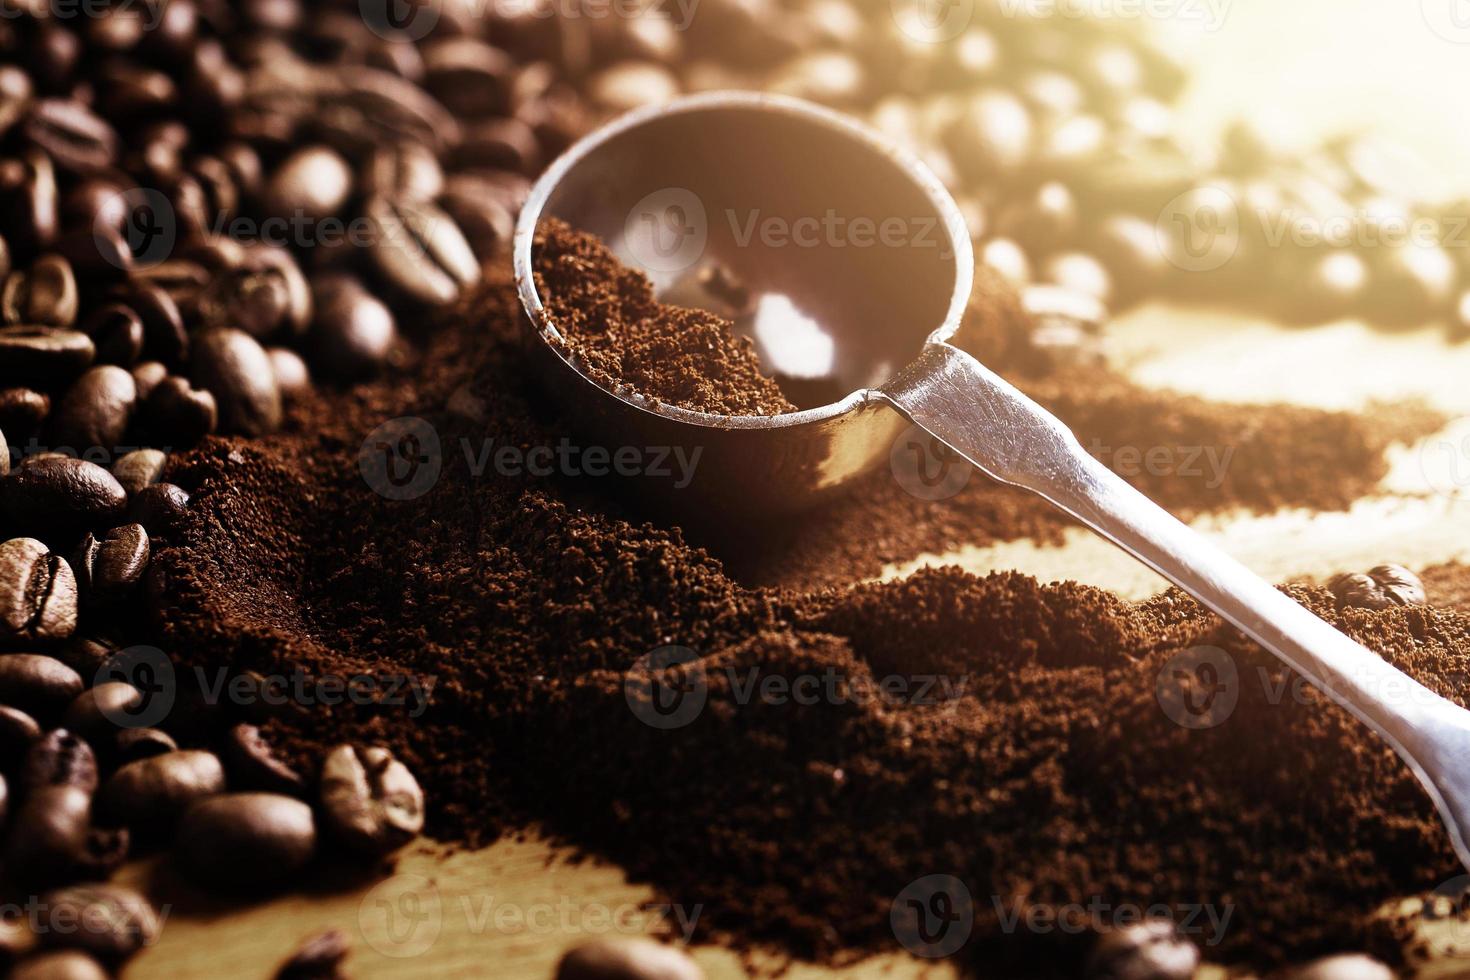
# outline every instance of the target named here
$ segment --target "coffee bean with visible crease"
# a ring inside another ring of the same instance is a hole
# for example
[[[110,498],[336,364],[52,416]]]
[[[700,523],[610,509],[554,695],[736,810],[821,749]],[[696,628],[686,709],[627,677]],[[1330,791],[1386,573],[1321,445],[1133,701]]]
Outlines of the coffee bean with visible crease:
[[[27,957],[14,967],[9,976],[12,980],[108,980],[109,975],[105,968],[89,955],[77,950],[54,950]],[[171,8],[177,0],[171,0],[167,7]]]
[[[120,457],[114,463],[112,469],[113,475],[128,494],[130,499],[145,487],[158,482],[167,463],[167,455],[158,449],[146,448],[130,452]]]
[[[338,929],[331,929],[308,937],[276,972],[273,980],[345,980],[347,975],[343,969],[343,962],[350,951],[350,942],[345,931]]]
[[[93,339],[96,350],[96,361],[102,364],[113,364],[130,369],[142,354],[146,337],[141,317],[127,305],[119,303],[111,303],[95,309],[83,319],[78,328]]]
[[[8,705],[0,705],[0,770],[13,775],[20,766],[31,745],[42,737],[42,729],[32,716],[21,710]]]
[[[450,156],[450,165],[458,171],[503,170],[526,174],[534,173],[541,160],[541,151],[534,131],[524,121],[514,118],[485,120],[467,128],[464,139]]]
[[[242,268],[222,271],[213,277],[208,286],[198,295],[197,308],[200,321],[205,326],[219,327],[234,326],[259,339],[266,339],[276,334],[288,315],[291,299],[285,279],[276,271]]]
[[[279,428],[282,418],[281,399],[269,358],[259,343],[247,333],[233,328],[214,328],[202,332],[195,337],[191,377],[195,384],[210,391],[217,401],[220,431],[255,436],[271,433]]]
[[[0,429],[0,478],[9,474],[11,467],[11,452],[8,441],[4,435],[3,429]]]
[[[1387,564],[1373,567],[1368,573],[1346,573],[1333,577],[1327,586],[1337,600],[1339,607],[1355,607],[1376,610],[1390,609],[1399,606],[1424,605],[1427,601],[1423,582],[1415,573],[1400,565]]]
[[[83,928],[46,930],[42,936],[43,944],[55,948],[70,948],[84,951],[107,963],[119,963],[156,941],[160,928],[158,917],[146,898],[131,888],[111,883],[93,883],[72,886],[54,891],[42,897],[42,907],[49,909],[56,920],[83,924]]]
[[[457,223],[476,256],[483,262],[492,258],[510,241],[514,231],[518,201],[514,208],[476,175],[456,175],[450,179],[438,200],[439,204]]]
[[[311,338],[317,362],[329,377],[341,381],[351,381],[371,376],[382,368],[391,353],[397,334],[394,318],[390,310],[353,278],[339,274],[318,277],[314,284],[316,317]]]
[[[359,157],[386,143],[403,141],[421,143],[440,153],[459,142],[460,128],[455,115],[417,85],[391,73],[366,67],[348,66],[326,75],[318,76],[317,109],[311,124],[322,138],[350,156]]]
[[[311,808],[302,801],[279,794],[249,792],[214,795],[192,804],[180,821],[175,841],[180,868],[207,887],[258,885],[285,880],[305,865],[314,855],[317,834]]]
[[[173,736],[156,728],[124,728],[118,732],[113,744],[106,754],[108,761],[115,767],[121,767],[133,762],[177,751],[179,747]]]
[[[343,745],[332,751],[324,763],[320,786],[323,820],[335,839],[352,849],[372,855],[386,854],[406,844],[422,831],[424,820],[424,799],[422,791],[410,771],[385,748]]]
[[[54,168],[49,157],[41,151],[29,150],[20,159],[0,161],[0,215],[4,216],[3,226],[12,259],[29,259],[54,242],[59,229],[58,192]]]
[[[79,296],[75,276],[70,264],[59,255],[44,255],[27,270],[10,272],[0,289],[0,314],[7,324],[67,328],[74,324],[79,306]]]
[[[146,531],[140,523],[128,523],[109,530],[100,539],[90,532],[86,534],[72,563],[83,597],[88,601],[102,601],[120,598],[140,583],[150,561],[150,542]]]
[[[170,483],[156,483],[143,489],[133,496],[128,513],[129,519],[141,524],[152,538],[167,537],[177,531],[187,511],[189,496],[182,488]]]
[[[411,201],[428,201],[436,197],[443,188],[444,175],[438,160],[428,148],[419,144],[394,143],[377,148],[368,159],[362,170],[359,183],[365,196],[381,195]]]
[[[479,279],[479,263],[462,233],[451,218],[439,208],[426,203],[399,201],[380,196],[369,199],[363,209],[374,227],[371,255],[377,269],[386,281],[415,301],[430,305],[445,305],[455,300],[463,290]]]
[[[136,833],[154,834],[170,829],[184,811],[197,800],[223,792],[225,788],[224,770],[216,756],[209,752],[200,750],[179,750],[128,763],[117,770],[102,787],[98,795],[97,805],[99,813],[108,820],[128,826]]]
[[[643,937],[598,939],[580,944],[564,955],[557,967],[556,980],[672,980],[703,980],[704,972],[684,951]]]
[[[63,395],[51,418],[50,431],[53,445],[70,448],[81,454],[97,447],[111,454],[121,443],[130,423],[137,402],[136,387],[132,374],[124,368],[109,364],[94,367],[83,373]]]
[[[49,731],[31,746],[25,758],[20,775],[19,786],[27,795],[45,787],[67,786],[79,789],[90,795],[95,792],[98,785],[98,768],[94,751],[80,735],[64,728]]]
[[[225,756],[229,769],[231,785],[300,797],[306,793],[306,782],[300,774],[279,756],[255,725],[243,723],[237,725],[230,731],[225,744]]]
[[[4,511],[23,526],[56,533],[110,527],[120,522],[127,508],[127,495],[115,478],[105,469],[94,463],[70,457],[31,457],[0,484],[0,502]]]
[[[184,377],[169,376],[154,389],[144,407],[144,418],[151,436],[160,443],[174,449],[189,448],[214,431],[218,423],[218,408],[216,399],[209,391],[193,387]]]
[[[31,538],[17,538],[0,543],[0,642],[24,642],[61,640],[71,635],[77,624],[77,587],[73,573],[68,564],[39,541]],[[13,474],[4,483],[16,480]]]
[[[1199,949],[1188,937],[1181,935],[1172,920],[1152,919],[1103,934],[1097,941],[1087,960],[1086,973],[1087,980],[1189,980],[1200,965],[1201,957]]]
[[[91,789],[62,783],[41,785],[26,792],[23,801],[13,817],[5,844],[3,862],[8,878],[29,885],[46,885],[71,877],[79,856],[85,852],[90,828]]]
[[[126,188],[118,182],[103,176],[82,181],[73,186],[62,199],[60,209],[65,225],[90,232],[101,228],[121,233],[125,231],[131,214],[132,204]]]
[[[45,721],[54,721],[83,690],[83,680],[77,672],[56,658],[38,654],[16,653],[0,656],[0,703],[17,706],[35,718]]]
[[[427,88],[447,108],[458,116],[470,118],[506,114],[510,109],[510,87],[515,65],[506,52],[471,37],[457,37],[436,41],[424,49]]]
[[[26,325],[0,327],[0,382],[51,387],[73,378],[94,362],[95,344],[86,334],[78,331]]]
[[[24,134],[28,140],[45,151],[60,167],[81,174],[88,174],[102,171],[111,166],[117,157],[119,140],[112,126],[79,101],[60,99],[43,99],[34,104],[23,126]]]
[[[132,684],[122,681],[106,681],[85,691],[69,705],[62,719],[63,726],[92,743],[106,744],[115,738],[116,730],[132,726],[134,718],[147,707],[147,697]]]

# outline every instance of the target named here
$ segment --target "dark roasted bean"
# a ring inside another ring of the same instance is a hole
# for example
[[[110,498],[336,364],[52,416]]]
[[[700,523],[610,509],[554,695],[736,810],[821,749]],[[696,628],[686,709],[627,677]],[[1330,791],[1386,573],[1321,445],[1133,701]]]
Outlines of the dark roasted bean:
[[[132,308],[143,321],[145,333],[145,356],[173,366],[182,362],[188,354],[189,340],[182,314],[177,303],[164,287],[156,283],[135,277],[127,285],[115,291],[112,296]]]
[[[42,730],[39,724],[28,713],[8,705],[0,705],[0,767],[4,772],[12,774],[16,771],[32,744],[41,738]]]
[[[209,752],[198,750],[179,750],[137,760],[122,766],[104,783],[98,795],[97,805],[100,813],[108,819],[126,825],[137,834],[156,835],[169,830],[186,809],[197,800],[223,792],[225,788],[224,770],[216,756]]]
[[[210,391],[217,399],[220,431],[250,435],[261,435],[276,431],[282,419],[281,399],[269,358],[258,342],[245,332],[232,328],[215,328],[201,332],[195,339],[192,373],[194,383]]]
[[[61,721],[65,728],[96,744],[109,744],[119,728],[133,727],[135,718],[147,707],[147,697],[133,685],[123,681],[109,681],[95,685],[78,696],[67,709]]]
[[[257,726],[243,723],[235,726],[229,733],[225,749],[231,784],[245,788],[302,797],[306,790],[306,783],[302,776],[279,756],[265,739]]]
[[[144,415],[150,433],[162,444],[174,449],[188,448],[196,444],[205,436],[214,432],[218,424],[218,408],[216,399],[211,392],[191,386],[187,379],[177,376],[170,376],[156,386],[144,407]]]
[[[107,963],[119,963],[156,941],[160,927],[158,917],[147,899],[132,889],[112,883],[93,883],[66,887],[43,896],[42,903],[60,921],[81,923],[81,929],[47,929],[42,936],[42,943],[51,947],[79,949]]]
[[[23,128],[26,138],[42,149],[61,167],[77,173],[88,174],[104,170],[115,161],[118,149],[118,137],[112,126],[78,101],[60,99],[42,99],[33,106]]]
[[[167,537],[178,529],[187,509],[189,497],[186,491],[173,484],[159,482],[144,488],[133,496],[128,513],[128,518],[144,526],[151,538]]]
[[[385,748],[343,745],[332,751],[325,761],[320,781],[321,803],[324,822],[335,839],[349,848],[373,855],[386,854],[406,844],[422,831],[424,819],[424,800],[422,791],[410,771]]]
[[[152,392],[168,375],[167,367],[159,361],[147,361],[137,364],[131,371],[136,386],[139,403],[145,403]]]
[[[92,338],[96,351],[97,363],[118,365],[125,368],[131,368],[143,353],[146,335],[141,317],[127,305],[119,303],[111,303],[94,309],[82,322],[79,328]]]
[[[30,150],[21,159],[0,161],[0,206],[5,217],[4,232],[14,259],[32,258],[53,242],[58,232],[58,192],[54,168],[49,158],[42,151]]]
[[[95,753],[87,742],[77,734],[65,729],[55,729],[47,733],[31,745],[23,764],[19,781],[22,792],[29,794],[45,787],[70,787],[82,790],[89,795],[95,792],[98,784],[98,771]]]
[[[462,171],[495,171],[502,170],[525,174],[534,173],[541,162],[540,148],[534,132],[528,124],[515,118],[485,120],[468,128],[461,143],[451,154],[450,163],[454,169]]]
[[[1327,586],[1341,606],[1379,610],[1403,606],[1424,605],[1427,601],[1423,582],[1416,574],[1400,565],[1384,564],[1371,569],[1368,573],[1345,573],[1332,578]]]
[[[56,658],[38,654],[16,653],[0,656],[0,702],[21,708],[33,717],[45,721],[54,721],[83,690],[83,680],[77,672]]]
[[[0,503],[5,511],[23,526],[54,530],[77,530],[111,527],[121,519],[127,507],[127,495],[108,471],[99,465],[80,459],[54,456],[46,458],[34,457],[28,459],[0,485]]]
[[[133,451],[123,455],[114,462],[111,472],[131,498],[145,487],[158,482],[167,463],[167,455],[161,450],[148,448]]]
[[[107,880],[127,859],[131,850],[132,836],[126,827],[102,827],[92,826],[87,833],[81,853],[77,856],[73,870],[74,877],[84,880]]]
[[[346,976],[342,966],[350,950],[350,942],[346,933],[339,929],[332,929],[309,936],[276,972],[274,980],[338,980]]]
[[[419,144],[396,142],[377,148],[364,164],[359,183],[364,196],[379,195],[413,201],[435,199],[444,187],[444,176],[438,160],[428,148]]]
[[[302,397],[311,391],[312,387],[310,372],[306,363],[295,351],[280,347],[267,348],[267,353],[270,358],[277,385],[283,398],[288,400]]]
[[[48,395],[28,388],[15,387],[0,389],[0,429],[8,432],[18,440],[35,433],[50,414],[51,401]]]
[[[458,116],[471,118],[507,114],[510,110],[510,86],[514,65],[512,60],[504,51],[471,37],[455,37],[434,42],[424,49],[425,83],[430,92],[447,108]]]
[[[316,847],[316,830],[311,808],[300,800],[274,793],[228,793],[208,797],[193,804],[184,814],[175,839],[181,867],[202,884],[215,887],[262,884],[285,879],[309,862]]]
[[[386,281],[415,301],[432,305],[445,305],[457,298],[462,290],[479,279],[479,264],[453,219],[433,205],[375,197],[366,202],[365,212],[374,225],[374,237],[371,252],[376,268]]]
[[[167,733],[158,729],[146,728],[127,728],[119,731],[107,756],[113,766],[120,767],[140,760],[152,758],[178,750],[177,742]]]
[[[71,448],[79,453],[84,453],[95,446],[112,454],[121,443],[129,425],[137,402],[136,385],[130,371],[116,365],[106,364],[93,367],[84,373],[66,390],[52,415],[49,428],[53,445]]]
[[[314,284],[316,318],[312,331],[312,345],[318,363],[329,377],[341,381],[350,381],[370,376],[382,368],[390,354],[397,335],[393,315],[383,303],[369,293],[356,279],[343,275],[335,274],[319,278]]]
[[[75,630],[77,619],[77,585],[72,571],[68,564],[39,541],[31,538],[17,538],[0,543],[0,641],[9,642],[47,641],[65,639]],[[18,477],[11,475],[1,485],[9,483]]]
[[[32,885],[45,885],[70,877],[80,855],[85,853],[90,825],[91,790],[63,783],[42,786],[29,790],[12,819],[4,850],[4,864],[8,877]]]
[[[116,599],[141,582],[150,560],[150,544],[147,533],[141,524],[131,523],[109,529],[100,540],[89,531],[79,546],[73,565],[83,597],[89,601]]]
[[[29,269],[12,271],[0,288],[0,314],[7,324],[63,328],[71,327],[75,322],[79,306],[79,297],[76,280],[70,264],[59,255],[46,255],[37,260]]]
[[[28,957],[16,965],[9,975],[12,980],[108,980],[110,973],[90,955],[78,950],[51,950]],[[172,0],[167,6],[174,5]]]

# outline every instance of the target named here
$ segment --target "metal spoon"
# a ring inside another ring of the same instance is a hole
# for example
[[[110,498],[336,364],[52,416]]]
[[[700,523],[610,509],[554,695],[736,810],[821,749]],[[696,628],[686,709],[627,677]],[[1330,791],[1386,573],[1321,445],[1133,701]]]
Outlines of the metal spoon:
[[[1401,756],[1433,798],[1461,861],[1470,869],[1470,712],[1427,689],[1303,608],[1164,511],[1088,454],[1063,424],[969,355],[946,343],[956,332],[972,285],[973,257],[968,234],[955,204],[932,173],[885,138],[838,114],[796,100],[748,93],[711,93],[628,114],[583,139],[552,165],[535,185],[518,221],[513,258],[520,298],[533,326],[531,348],[553,394],[609,446],[678,447],[701,453],[692,484],[663,499],[678,510],[745,516],[807,507],[887,456],[894,435],[915,423],[995,479],[1037,493],[1145,563],[1239,628],[1378,732]],[[653,403],[634,392],[601,388],[577,367],[545,312],[532,275],[533,234],[548,215],[600,236],[626,261],[649,273],[662,297],[687,296],[703,283],[744,283],[743,324],[761,344],[764,367],[800,378],[808,389],[851,392],[835,400],[774,417],[725,417]]]

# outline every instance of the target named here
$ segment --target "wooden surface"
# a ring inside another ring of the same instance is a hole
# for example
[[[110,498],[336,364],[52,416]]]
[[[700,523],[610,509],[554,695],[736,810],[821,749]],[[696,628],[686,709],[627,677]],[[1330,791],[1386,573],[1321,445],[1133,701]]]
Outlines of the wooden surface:
[[[628,884],[617,868],[597,863],[577,864],[539,840],[504,841],[480,852],[443,855],[427,844],[409,851],[392,877],[341,884],[252,904],[223,904],[188,889],[156,862],[127,869],[167,906],[160,942],[130,963],[125,977],[268,977],[299,941],[322,928],[342,928],[353,939],[352,974],[362,977],[549,977],[562,950],[584,939],[613,932],[678,931],[678,922],[642,911],[652,891]],[[1237,400],[1289,400],[1353,408],[1375,397],[1415,391],[1454,413],[1470,411],[1470,346],[1452,347],[1435,331],[1387,336],[1350,324],[1293,333],[1209,314],[1149,308],[1115,324],[1113,355],[1138,378]],[[1277,580],[1396,560],[1415,567],[1450,560],[1470,561],[1470,501],[1447,492],[1457,487],[1425,473],[1422,461],[1438,459],[1449,435],[1460,448],[1464,427],[1397,453],[1382,496],[1360,502],[1350,513],[1309,516],[1298,512],[1257,517],[1216,515],[1198,525],[1255,568]],[[1073,578],[1141,597],[1160,586],[1155,576],[1080,530],[1061,548],[1039,548],[1025,541],[924,559],[960,563],[980,573],[991,568],[1020,568],[1046,579]],[[897,955],[870,960],[837,973],[798,963],[789,978],[949,976],[950,970]],[[696,955],[712,978],[745,976],[743,960],[724,950],[700,947]],[[1460,940],[1470,958],[1470,922],[1441,929],[1441,945]],[[1470,976],[1469,959],[1445,959],[1429,976]],[[1461,462],[1470,477],[1470,451]]]

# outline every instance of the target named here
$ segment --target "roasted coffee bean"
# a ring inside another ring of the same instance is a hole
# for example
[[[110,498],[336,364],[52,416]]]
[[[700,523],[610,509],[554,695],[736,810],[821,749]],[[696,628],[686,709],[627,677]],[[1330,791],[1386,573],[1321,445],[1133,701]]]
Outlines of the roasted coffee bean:
[[[186,358],[189,348],[189,340],[182,313],[175,299],[159,284],[135,276],[127,285],[115,291],[112,296],[135,311],[142,320],[145,333],[145,356],[172,365],[178,364]]]
[[[439,40],[423,48],[426,87],[448,110],[458,116],[470,118],[507,114],[510,110],[510,85],[515,65],[512,59],[503,51],[472,37],[466,36]]]
[[[679,81],[667,67],[650,62],[626,61],[601,70],[586,82],[586,94],[594,105],[609,113],[621,113],[645,106],[661,104],[676,98],[680,93]],[[772,88],[787,94],[810,98],[828,98],[837,102],[846,102],[857,95],[862,83],[850,74],[856,63],[840,52],[818,52],[791,63],[771,81]],[[840,59],[843,65],[834,72],[829,66],[834,59]]]
[[[312,124],[327,141],[350,156],[364,156],[377,146],[403,141],[424,144],[439,154],[460,141],[460,129],[455,115],[417,85],[388,72],[366,67],[346,66],[326,76],[317,76],[317,110]]]
[[[122,303],[112,303],[94,309],[78,327],[92,339],[96,349],[97,363],[118,365],[125,368],[131,368],[143,353],[146,337],[142,320],[134,310]]]
[[[332,148],[324,146],[309,146],[299,150],[287,158],[270,177],[265,190],[265,207],[270,214],[281,217],[300,217],[317,220],[339,214],[353,192],[353,173],[347,161]]]
[[[85,283],[104,281],[121,281],[133,268],[134,257],[128,242],[120,233],[108,229],[92,230],[77,229],[61,234],[52,247],[52,251],[67,263],[78,278]]]
[[[83,596],[89,601],[118,599],[141,582],[150,560],[150,541],[142,524],[128,523],[108,530],[100,539],[90,532],[85,535],[72,564]]]
[[[318,278],[314,283],[314,299],[316,316],[311,339],[316,361],[330,378],[340,381],[350,381],[372,376],[383,367],[392,350],[397,334],[393,315],[385,305],[349,276],[334,274]]]
[[[38,654],[17,653],[0,656],[0,702],[20,707],[34,717],[46,721],[56,720],[65,709],[83,690],[83,680],[77,672],[56,658]]]
[[[685,951],[642,937],[597,939],[580,944],[564,955],[557,967],[556,980],[703,980],[705,973]]]
[[[60,532],[113,526],[121,520],[127,505],[127,495],[108,471],[99,465],[80,459],[65,457],[33,457],[28,459],[0,485],[0,503],[11,518],[23,526]]]
[[[216,225],[227,221],[239,210],[241,202],[240,193],[234,174],[229,165],[217,157],[205,156],[189,161],[188,174],[204,192],[209,211]]]
[[[343,745],[332,751],[324,762],[320,785],[323,820],[334,838],[350,848],[372,855],[386,854],[406,844],[422,831],[424,820],[424,797],[418,783],[406,767],[385,748]]]
[[[143,525],[151,538],[167,537],[177,532],[188,506],[189,496],[182,488],[170,483],[156,483],[144,488],[134,495],[128,510],[129,519]]]
[[[1398,565],[1386,564],[1375,567],[1367,573],[1345,573],[1334,577],[1327,585],[1341,607],[1354,607],[1377,610],[1392,608],[1396,606],[1424,605],[1427,600],[1422,580],[1410,570]]]
[[[377,269],[386,281],[415,301],[430,305],[445,305],[456,299],[462,290],[479,280],[479,265],[469,245],[453,220],[439,208],[423,202],[398,201],[380,196],[369,199],[365,205],[365,213],[374,226],[371,255]]]
[[[1275,980],[1396,980],[1396,974],[1385,964],[1365,954],[1340,954],[1319,959],[1295,968],[1289,968],[1272,975]]]
[[[48,732],[32,744],[25,758],[20,777],[20,787],[23,793],[30,794],[46,787],[72,787],[83,791],[90,796],[98,787],[98,769],[94,751],[80,735],[64,728],[59,728]]]
[[[0,68],[0,135],[7,133],[24,117],[30,106],[34,91],[32,81],[24,70],[14,65],[6,65]]]
[[[312,390],[310,371],[306,363],[295,351],[280,347],[267,348],[278,388],[283,398],[288,400],[302,397]]]
[[[50,396],[30,389],[17,387],[0,389],[0,429],[8,432],[19,441],[23,437],[36,432],[49,415],[51,404]]]
[[[981,181],[1007,178],[1019,172],[1031,159],[1036,138],[1035,129],[1029,110],[1019,98],[1004,90],[987,90],[973,97],[945,134],[945,146],[970,179]]]
[[[178,750],[178,745],[172,736],[162,730],[151,728],[127,728],[119,731],[108,754],[109,761],[116,767],[122,767],[134,762],[155,757]]]
[[[152,756],[123,765],[103,785],[98,795],[97,805],[99,812],[109,820],[126,825],[136,833],[160,832],[172,826],[194,801],[225,791],[224,769],[214,753],[198,750],[180,750]]]
[[[279,756],[262,735],[257,726],[243,723],[235,726],[230,732],[225,745],[226,760],[229,766],[231,784],[247,788],[300,797],[306,792],[306,783],[302,776]]]
[[[534,174],[541,161],[541,152],[535,133],[526,122],[514,118],[484,120],[468,127],[463,140],[450,155],[450,165],[458,171],[507,171],[524,174]]]
[[[1113,299],[1113,281],[1107,269],[1095,256],[1080,252],[1064,252],[1051,256],[1042,268],[1041,278],[1064,288],[1091,296],[1105,304]]]
[[[47,929],[42,936],[42,944],[56,948],[80,949],[107,963],[119,963],[156,941],[161,923],[147,898],[132,889],[112,883],[91,883],[71,886],[54,891],[42,897],[42,905],[61,921],[81,923],[81,929]]]
[[[498,187],[479,175],[455,175],[449,179],[437,203],[457,223],[478,259],[488,260],[497,254],[512,237],[518,210],[523,196],[508,188]]]
[[[148,699],[139,689],[123,681],[106,681],[85,691],[73,701],[64,714],[62,723],[65,728],[96,744],[109,744],[118,729],[131,727],[135,718],[147,707]]]
[[[215,275],[198,297],[197,308],[202,325],[215,327],[234,326],[259,339],[267,339],[277,333],[289,315],[291,299],[285,279],[275,270],[242,268],[225,270]]]
[[[34,104],[23,127],[26,138],[46,152],[62,168],[84,175],[99,172],[111,166],[117,157],[119,139],[112,126],[78,101],[59,99],[42,99]]]
[[[126,188],[116,181],[106,178],[94,178],[79,182],[68,191],[61,202],[61,215],[66,225],[88,232],[103,228],[120,233],[125,232],[132,210],[132,204]]]
[[[83,373],[62,396],[50,421],[51,438],[54,445],[68,447],[80,453],[100,447],[110,454],[121,444],[130,422],[137,402],[136,385],[130,372],[122,367],[106,364],[94,367]]]
[[[1166,920],[1154,919],[1106,933],[1099,938],[1088,959],[1086,973],[1088,980],[1191,980],[1202,959],[1198,947],[1186,937],[1180,934],[1173,923]]]
[[[28,270],[11,272],[0,288],[0,314],[7,324],[65,328],[72,326],[76,319],[79,303],[76,280],[70,264],[59,255],[46,255],[38,259]]]
[[[218,408],[216,399],[209,391],[195,388],[184,377],[170,376],[156,386],[144,407],[144,417],[150,433],[161,443],[175,449],[187,448],[196,444],[205,436],[214,432],[218,424]]]
[[[109,641],[87,636],[73,636],[54,651],[53,655],[75,671],[85,679],[96,677],[98,673],[117,652],[116,646]]]
[[[430,201],[439,195],[444,185],[444,175],[437,158],[428,148],[420,144],[394,143],[377,148],[368,159],[362,170],[359,183],[363,196],[379,195],[410,201]]]
[[[211,887],[254,885],[283,880],[298,871],[312,858],[316,845],[316,830],[311,808],[299,800],[279,794],[249,792],[214,795],[195,802],[181,818],[175,840],[180,867],[201,883]]]
[[[17,538],[0,543],[0,643],[60,640],[70,636],[75,629],[77,620],[77,585],[72,571],[68,564],[39,541],[31,538]],[[2,486],[19,478],[13,474],[0,484]]]
[[[89,829],[81,852],[74,863],[73,876],[82,880],[106,880],[124,864],[131,852],[132,836],[126,827],[100,827],[94,826]]]
[[[54,241],[59,229],[58,192],[54,168],[49,157],[43,152],[31,149],[21,159],[0,161],[0,210],[5,216],[4,228],[11,259],[27,259],[35,256]]]
[[[1396,328],[1421,326],[1439,319],[1451,310],[1459,283],[1458,271],[1453,260],[1445,250],[1437,245],[1419,242],[1409,242],[1371,250],[1373,262],[1369,287],[1364,298],[1366,314],[1375,325]],[[1393,232],[1379,232],[1389,236]]]
[[[9,974],[10,980],[108,980],[110,974],[96,959],[79,950],[51,950],[27,957],[15,966]],[[171,0],[167,7],[172,7],[176,0]]]
[[[281,399],[269,358],[256,340],[241,330],[230,328],[212,328],[196,336],[191,377],[195,384],[210,391],[216,398],[220,431],[250,435],[261,435],[276,431],[282,419]]]
[[[347,934],[341,929],[332,929],[309,936],[276,972],[274,980],[343,980],[347,976],[342,967],[351,947]]]
[[[1025,251],[1014,241],[1004,238],[994,238],[981,246],[977,257],[980,264],[991,269],[1012,285],[1021,286],[1031,281],[1032,272],[1030,260]]]
[[[71,877],[79,855],[85,853],[90,825],[91,791],[74,785],[57,784],[37,787],[27,792],[12,819],[4,850],[4,864],[8,878],[31,885],[45,885]]]
[[[137,391],[139,403],[145,403],[158,384],[168,376],[167,367],[158,361],[147,361],[138,364],[131,370]]]
[[[26,325],[0,327],[0,381],[16,384],[38,385],[49,387],[73,378],[93,362],[96,353],[94,343],[84,332]]]
[[[28,713],[8,705],[0,705],[0,771],[13,775],[18,769],[33,743],[40,739],[42,732],[40,725]]]
[[[288,301],[285,310],[284,326],[293,336],[304,333],[312,321],[313,311],[310,285],[291,252],[287,249],[270,246],[256,246],[249,249],[245,257],[246,264],[264,274],[268,273],[279,277],[284,285]]]
[[[114,463],[111,471],[114,477],[128,494],[130,499],[145,487],[158,482],[167,463],[167,455],[158,449],[146,448],[130,452],[118,458]]]

